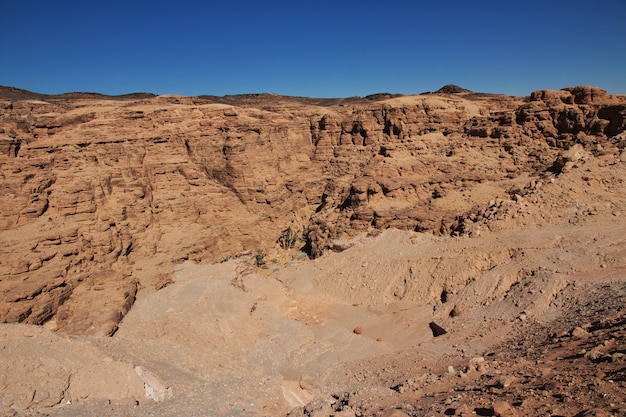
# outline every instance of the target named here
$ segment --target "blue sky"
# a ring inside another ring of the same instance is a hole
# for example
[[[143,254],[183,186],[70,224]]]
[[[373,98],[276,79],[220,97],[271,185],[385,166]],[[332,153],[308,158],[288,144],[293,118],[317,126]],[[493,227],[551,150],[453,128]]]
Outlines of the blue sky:
[[[37,0],[0,0],[0,84],[50,94],[74,91],[88,91],[114,95],[142,91],[158,94],[215,95],[267,92],[286,95],[317,97],[363,96],[381,92],[411,94],[432,91],[450,83],[476,91],[525,96],[537,89],[556,89],[576,85],[595,85],[617,94],[626,94],[626,0],[430,1],[381,0],[256,1],[248,0],[199,1]]]

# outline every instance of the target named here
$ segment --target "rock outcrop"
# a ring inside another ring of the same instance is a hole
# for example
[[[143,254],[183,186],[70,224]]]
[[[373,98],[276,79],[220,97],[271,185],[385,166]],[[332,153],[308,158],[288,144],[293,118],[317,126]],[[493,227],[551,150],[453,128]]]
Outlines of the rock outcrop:
[[[577,87],[556,91],[536,91],[527,99],[454,90],[419,96],[378,95],[363,99],[321,100],[262,95],[219,97],[157,97],[146,94],[111,97],[88,94],[49,96],[4,88],[0,91],[0,188],[0,321],[44,324],[65,333],[112,334],[142,289],[153,288],[173,264],[186,260],[205,263],[218,262],[244,250],[269,252],[279,250],[281,233],[289,228],[305,238],[302,244],[313,258],[343,245],[336,243],[369,230],[396,228],[446,235],[474,234],[474,224],[485,225],[524,194],[509,192],[512,180],[544,175],[557,175],[575,162],[567,152],[575,147],[610,164],[618,161],[626,143],[626,99],[592,87]]]

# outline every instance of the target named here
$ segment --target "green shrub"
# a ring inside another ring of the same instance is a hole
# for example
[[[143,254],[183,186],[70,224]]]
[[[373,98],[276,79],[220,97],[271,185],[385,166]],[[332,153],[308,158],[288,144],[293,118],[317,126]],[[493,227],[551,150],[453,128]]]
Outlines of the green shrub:
[[[257,267],[267,267],[265,258],[268,256],[266,252],[263,249],[259,249],[256,254],[255,256],[256,264]]]
[[[300,235],[299,231],[290,227],[289,227],[283,231],[277,240],[279,244],[282,249],[291,249],[295,246],[299,239]]]

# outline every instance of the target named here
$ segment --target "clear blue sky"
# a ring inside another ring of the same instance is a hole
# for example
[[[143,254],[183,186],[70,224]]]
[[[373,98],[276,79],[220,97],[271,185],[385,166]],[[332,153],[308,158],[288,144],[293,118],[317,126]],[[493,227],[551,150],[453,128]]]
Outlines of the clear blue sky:
[[[576,85],[595,85],[617,94],[626,94],[626,0],[557,0],[498,1],[308,0],[229,0],[211,1],[189,0],[152,1],[114,0],[0,0],[0,84],[51,94],[74,91],[88,91],[114,95],[142,91],[158,94],[213,95],[272,92],[277,94],[316,97],[344,97],[382,92],[410,94],[431,91],[450,83],[475,91],[525,96],[536,89],[556,89]]]

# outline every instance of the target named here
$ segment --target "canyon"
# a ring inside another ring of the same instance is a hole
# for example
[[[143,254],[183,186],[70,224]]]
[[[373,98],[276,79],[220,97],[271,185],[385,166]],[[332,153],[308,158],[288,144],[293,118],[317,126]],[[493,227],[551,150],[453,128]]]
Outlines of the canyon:
[[[606,415],[626,413],[617,406],[626,399],[623,337],[626,254],[626,97],[588,86],[534,91],[527,98],[472,92],[450,85],[432,93],[322,99],[261,94],[193,97],[139,93],[113,97],[92,93],[42,94],[0,86],[0,361],[3,410],[14,415],[169,415],[416,416],[431,412],[450,415],[528,415],[552,404],[533,394],[520,401],[521,382],[578,375],[573,364],[601,369],[619,388],[553,394],[553,415],[595,415],[583,407],[592,395],[603,396]],[[565,355],[533,357],[548,343],[556,351],[570,349],[571,363],[559,362]],[[482,398],[459,398],[482,380]],[[514,384],[498,379],[518,372]]]

